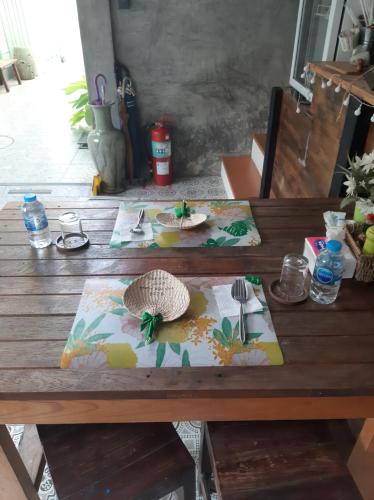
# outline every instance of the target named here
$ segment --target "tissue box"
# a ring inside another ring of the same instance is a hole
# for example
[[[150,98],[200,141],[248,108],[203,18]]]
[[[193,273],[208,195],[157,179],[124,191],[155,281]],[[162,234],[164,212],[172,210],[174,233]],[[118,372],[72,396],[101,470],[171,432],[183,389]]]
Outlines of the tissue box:
[[[311,237],[305,238],[305,241],[303,255],[308,258],[309,264],[309,270],[312,275],[313,273],[317,256],[320,251],[326,248],[326,237],[320,236],[322,237]],[[354,256],[348,246],[343,242],[343,246],[342,253],[344,257],[345,263],[345,269],[343,274],[343,278],[353,278],[355,272],[356,264],[356,260]]]

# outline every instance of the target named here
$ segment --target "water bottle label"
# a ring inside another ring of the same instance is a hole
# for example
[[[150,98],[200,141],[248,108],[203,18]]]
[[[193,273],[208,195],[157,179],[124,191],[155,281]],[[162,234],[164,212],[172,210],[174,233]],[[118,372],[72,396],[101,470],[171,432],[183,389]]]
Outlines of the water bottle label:
[[[47,218],[45,214],[43,214],[39,216],[27,217],[24,218],[25,225],[27,230],[33,232],[37,231],[41,231],[47,228],[48,226],[48,222]]]
[[[332,284],[334,280],[334,276],[332,271],[327,268],[321,267],[317,269],[316,270],[315,277],[316,277],[318,281],[322,284]]]

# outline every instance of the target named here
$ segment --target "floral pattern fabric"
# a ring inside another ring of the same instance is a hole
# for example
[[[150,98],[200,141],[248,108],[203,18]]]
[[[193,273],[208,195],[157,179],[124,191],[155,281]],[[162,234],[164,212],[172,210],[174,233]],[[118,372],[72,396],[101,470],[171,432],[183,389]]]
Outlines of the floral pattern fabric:
[[[122,297],[127,286],[133,281],[129,277],[121,280],[111,279],[97,279],[87,280],[73,326],[62,356],[61,368],[71,368],[92,369],[148,367],[231,366],[283,365],[283,357],[277,339],[261,285],[253,285],[255,293],[264,306],[263,311],[246,315],[246,323],[249,334],[245,345],[241,344],[238,325],[238,317],[221,317],[213,294],[212,286],[233,283],[236,277],[190,277],[181,279],[189,289],[191,301],[186,314],[174,322],[162,323],[157,332],[155,341],[147,346],[144,341],[144,335],[140,331],[141,320],[131,315],[124,307]]]
[[[182,230],[164,227],[157,222],[156,217],[160,212],[174,213],[176,207],[180,207],[182,203],[164,202],[160,201],[154,202],[121,202],[110,245],[115,248],[157,248],[180,247],[217,247],[240,246],[255,246],[261,244],[261,239],[256,227],[249,202],[229,200],[225,201],[192,201],[187,203],[192,213],[202,213],[208,216],[207,222],[191,230]],[[121,228],[129,224],[136,224],[139,211],[142,207],[145,211],[144,222],[150,222],[152,226],[154,239],[150,241],[121,241]]]

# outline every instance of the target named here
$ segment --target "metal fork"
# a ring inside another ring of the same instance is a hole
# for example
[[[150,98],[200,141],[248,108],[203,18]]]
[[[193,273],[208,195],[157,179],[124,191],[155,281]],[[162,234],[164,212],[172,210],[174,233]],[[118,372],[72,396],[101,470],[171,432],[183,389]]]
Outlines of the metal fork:
[[[143,218],[144,218],[144,209],[142,209],[139,211],[137,225],[130,229],[130,232],[139,234],[143,233],[143,230],[141,226]]]
[[[245,344],[246,340],[246,331],[243,310],[243,304],[248,301],[248,293],[246,285],[244,279],[238,279],[233,283],[231,292],[232,298],[240,304],[239,327],[240,336],[242,344]]]

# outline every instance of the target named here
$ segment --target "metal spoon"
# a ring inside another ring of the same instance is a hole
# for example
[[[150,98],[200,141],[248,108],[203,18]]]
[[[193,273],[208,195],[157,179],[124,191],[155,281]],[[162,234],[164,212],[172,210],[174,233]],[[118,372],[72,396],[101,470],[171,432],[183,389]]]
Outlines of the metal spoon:
[[[130,229],[130,232],[138,234],[142,234],[144,232],[141,226],[142,221],[144,217],[144,209],[141,209],[138,215],[138,220],[136,226]]]

